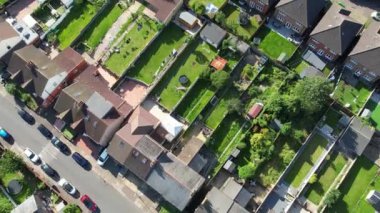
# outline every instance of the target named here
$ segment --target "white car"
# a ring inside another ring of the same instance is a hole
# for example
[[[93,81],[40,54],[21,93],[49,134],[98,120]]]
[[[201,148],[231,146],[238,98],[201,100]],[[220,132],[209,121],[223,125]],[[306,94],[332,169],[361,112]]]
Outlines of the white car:
[[[108,160],[109,156],[107,150],[108,149],[104,149],[104,150],[100,155],[97,161],[98,165],[103,166],[104,166],[105,162]]]
[[[34,163],[36,163],[40,162],[40,157],[31,150],[32,149],[27,148],[24,150],[24,154]]]
[[[58,186],[59,185],[68,193],[72,195],[75,195],[76,191],[76,188],[65,179],[63,178],[58,182]]]
[[[380,12],[375,11],[371,13],[371,17],[376,20],[379,21],[380,21]]]

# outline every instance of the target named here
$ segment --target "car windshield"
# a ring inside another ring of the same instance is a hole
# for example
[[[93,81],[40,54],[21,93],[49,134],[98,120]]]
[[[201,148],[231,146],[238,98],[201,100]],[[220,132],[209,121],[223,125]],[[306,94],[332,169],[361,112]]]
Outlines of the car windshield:
[[[84,203],[86,207],[91,208],[93,206],[92,202],[86,199],[86,200],[83,201],[83,203]]]
[[[72,191],[73,189],[73,188],[69,183],[65,183],[63,187],[64,187],[64,189],[68,191]]]

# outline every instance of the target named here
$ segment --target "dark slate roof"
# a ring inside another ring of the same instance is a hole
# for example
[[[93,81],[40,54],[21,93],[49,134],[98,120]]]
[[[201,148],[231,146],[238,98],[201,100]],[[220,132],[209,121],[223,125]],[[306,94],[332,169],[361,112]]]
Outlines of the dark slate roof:
[[[221,43],[226,36],[227,34],[228,33],[217,25],[211,22],[209,22],[203,29],[200,34],[201,34],[201,37],[204,37],[208,39],[214,43],[218,45]]]
[[[342,55],[347,49],[351,44],[362,28],[362,24],[355,21],[349,17],[339,13],[340,8],[334,4],[324,16],[319,23],[311,33],[310,36],[314,39],[322,43],[336,53]]]
[[[361,37],[359,41],[349,55],[350,58],[366,67],[368,70],[377,74],[380,75],[380,60],[377,59],[380,57],[380,22],[372,21],[368,27],[363,32]]]
[[[323,0],[279,0],[281,1],[277,4],[276,8],[286,14],[290,17],[306,27],[311,27],[318,17],[318,16],[323,9],[325,5],[325,1]]]
[[[348,128],[342,137],[341,141],[343,144],[345,149],[356,154],[356,155],[360,156],[371,140],[373,135],[374,135],[375,131],[373,128],[363,123],[359,118],[355,117],[354,117]]]

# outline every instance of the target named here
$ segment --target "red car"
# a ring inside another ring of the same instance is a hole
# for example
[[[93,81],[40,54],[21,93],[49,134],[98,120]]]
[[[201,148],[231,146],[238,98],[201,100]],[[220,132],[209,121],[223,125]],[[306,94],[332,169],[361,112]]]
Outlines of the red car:
[[[94,201],[91,200],[88,195],[84,194],[86,195],[83,195],[80,199],[83,204],[92,212],[96,212],[98,209],[98,208]]]

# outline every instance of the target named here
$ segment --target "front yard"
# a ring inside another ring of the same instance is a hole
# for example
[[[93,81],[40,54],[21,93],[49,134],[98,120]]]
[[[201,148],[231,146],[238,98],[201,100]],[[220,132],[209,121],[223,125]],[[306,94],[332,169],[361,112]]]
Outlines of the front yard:
[[[306,193],[305,195],[307,199],[317,205],[320,203],[323,197],[331,186],[344,167],[346,165],[347,161],[343,155],[337,152],[333,152],[332,154],[328,156],[328,159],[326,163],[318,175],[318,179],[317,182],[313,183]]]
[[[127,75],[133,78],[140,80],[149,85],[154,81],[167,62],[175,58],[172,54],[174,50],[177,51],[186,43],[189,36],[183,30],[173,23],[171,23],[162,31],[158,37],[139,58],[131,68],[127,71]]]
[[[370,190],[380,190],[380,179],[378,175],[379,171],[378,167],[365,157],[361,155],[357,160],[349,172],[339,189],[341,193],[341,196],[337,203],[331,207],[328,211],[339,212],[350,212],[354,213],[359,212],[375,212],[375,210],[365,199]]]
[[[337,86],[336,90],[334,92],[334,99],[336,99],[340,104],[349,109],[354,113],[357,114],[359,111],[365,104],[370,94],[370,92],[363,84],[359,83],[356,87],[352,87],[352,86],[342,81],[340,81]]]
[[[195,81],[201,73],[203,71],[207,68],[211,60],[214,59],[217,54],[216,50],[207,44],[202,42],[199,38],[190,43],[174,63],[154,89],[152,93],[155,96],[159,98],[159,103],[168,109],[168,110],[172,110],[173,108],[184,95],[186,91]],[[179,81],[179,77],[185,75],[189,81],[188,85],[184,89]]]
[[[255,37],[260,38],[261,40],[258,46],[259,49],[265,53],[270,57],[275,60],[283,53],[285,53],[287,59],[291,58],[297,48],[297,46],[292,43],[267,27],[262,27]]]
[[[137,20],[132,28],[125,36],[121,44],[119,44],[118,50],[113,52],[105,63],[105,66],[118,76],[121,76],[124,72],[130,65],[133,61],[141,52],[156,34],[160,29],[161,25],[155,21],[144,15]]]
[[[224,26],[231,32],[239,37],[243,38],[245,41],[249,41],[253,35],[257,30],[258,29],[260,24],[256,17],[249,17],[249,23],[245,25],[241,25],[239,22],[239,17],[240,13],[239,8],[237,8],[233,6],[228,4],[223,8],[222,12],[225,16],[226,17],[223,23],[220,23]]]
[[[84,1],[84,3],[80,5],[77,5],[72,8],[70,12],[67,16],[58,27],[57,38],[59,45],[59,49],[63,50],[67,47],[69,47],[74,40],[78,37],[80,33],[92,19],[96,14],[99,9],[98,7],[87,1]]]
[[[304,149],[301,154],[295,162],[290,170],[290,172],[286,175],[285,180],[288,183],[293,187],[298,188],[309,172],[321,156],[327,146],[328,142],[323,136],[316,132],[309,140],[310,140]]]
[[[104,37],[113,24],[119,17],[123,12],[125,10],[124,6],[118,3],[114,0],[108,6],[97,18],[84,34],[81,40],[87,47],[93,49],[97,47]]]

